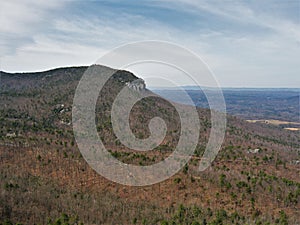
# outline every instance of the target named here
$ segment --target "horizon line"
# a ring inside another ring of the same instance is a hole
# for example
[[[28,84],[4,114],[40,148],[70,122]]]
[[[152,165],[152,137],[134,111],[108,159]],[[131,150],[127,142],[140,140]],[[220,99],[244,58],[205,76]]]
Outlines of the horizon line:
[[[95,65],[103,66],[106,67],[110,67],[105,65],[99,64],[83,64],[81,65],[67,65],[63,66],[53,67],[46,69],[37,70],[25,71],[5,71],[0,69],[0,72],[13,74],[17,74],[22,73],[20,74],[33,73],[39,73],[48,72],[54,70],[61,69],[76,68],[85,67],[89,67]],[[218,88],[225,89],[300,89],[300,87],[279,86],[261,86],[263,87],[257,86],[221,86]],[[149,86],[146,88],[151,89],[176,89],[176,87],[172,87],[164,86]],[[188,87],[193,88],[198,87],[199,89],[199,86],[190,84],[182,84],[184,85],[177,86],[177,87],[186,88]],[[217,87],[204,86],[200,86],[200,88],[208,88],[213,89]],[[111,69],[120,70],[124,70],[122,69],[117,69],[113,68]]]

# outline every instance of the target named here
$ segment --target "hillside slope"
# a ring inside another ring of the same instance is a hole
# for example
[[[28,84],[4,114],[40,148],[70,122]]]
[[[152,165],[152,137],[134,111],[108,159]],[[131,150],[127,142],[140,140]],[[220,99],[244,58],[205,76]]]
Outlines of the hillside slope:
[[[64,213],[73,218],[66,218],[65,214],[60,220],[79,220],[86,224],[193,224],[269,224],[299,224],[300,188],[299,133],[281,129],[267,124],[251,124],[229,115],[225,141],[218,156],[211,167],[202,173],[198,172],[198,163],[207,143],[211,125],[209,109],[198,109],[201,126],[201,132],[198,145],[191,161],[181,172],[161,183],[145,187],[130,187],[117,184],[107,180],[94,172],[84,160],[77,147],[72,130],[71,113],[74,94],[79,81],[87,67],[71,67],[36,73],[13,74],[1,72],[0,95],[0,223],[8,220],[14,223],[20,222],[24,224],[55,224],[54,220]],[[149,137],[148,123],[150,119],[156,116],[162,117],[168,126],[167,134],[161,145],[149,152],[143,153],[131,150],[122,145],[113,133],[110,117],[112,103],[116,96],[126,83],[139,79],[128,71],[116,71],[114,75],[107,83],[100,93],[96,109],[97,130],[102,141],[115,157],[124,162],[139,165],[149,165],[162,160],[173,151],[179,139],[180,129],[180,120],[177,112],[171,104],[158,96],[146,98],[137,103],[132,110],[130,117],[131,130],[139,138]],[[94,65],[94,69],[101,71],[104,67]],[[260,149],[255,154],[248,150]]]

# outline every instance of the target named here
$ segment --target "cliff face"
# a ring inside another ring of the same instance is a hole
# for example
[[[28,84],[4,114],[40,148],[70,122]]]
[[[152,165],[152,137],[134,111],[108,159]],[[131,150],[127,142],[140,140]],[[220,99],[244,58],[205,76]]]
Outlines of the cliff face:
[[[126,83],[127,86],[131,89],[137,91],[144,91],[146,87],[146,85],[144,81],[145,80],[138,78],[140,79],[137,79],[131,82]]]

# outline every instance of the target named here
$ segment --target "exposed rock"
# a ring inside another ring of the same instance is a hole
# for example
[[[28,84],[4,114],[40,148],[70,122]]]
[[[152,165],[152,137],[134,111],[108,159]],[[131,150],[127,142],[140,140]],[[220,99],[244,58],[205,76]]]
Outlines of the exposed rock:
[[[15,132],[11,133],[7,133],[6,136],[6,137],[13,138],[17,136]]]
[[[248,153],[252,153],[255,154],[260,152],[260,149],[256,148],[258,149],[248,149]]]
[[[290,163],[290,164],[295,165],[300,165],[300,160],[292,160]]]
[[[131,82],[127,82],[126,85],[131,89],[135,91],[144,91],[146,87],[146,85],[143,79],[137,79]]]

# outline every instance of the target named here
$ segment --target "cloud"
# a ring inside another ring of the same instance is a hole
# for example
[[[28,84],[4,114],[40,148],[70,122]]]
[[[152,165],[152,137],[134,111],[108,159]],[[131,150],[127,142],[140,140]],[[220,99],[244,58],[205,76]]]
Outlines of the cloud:
[[[37,1],[33,0],[12,0],[1,2],[0,15],[0,35],[1,33],[0,48],[1,56],[13,53],[17,50],[19,46],[33,42],[32,36],[41,31],[46,30],[49,25],[51,20],[50,18],[54,16],[52,13],[56,10],[58,10],[62,8],[66,2],[65,1],[55,0],[48,1],[44,0]]]
[[[117,46],[130,42],[148,39],[158,39],[162,37],[166,37],[170,36],[168,27],[163,27],[157,22],[147,20],[141,16],[134,16],[124,14],[120,19],[112,20],[110,16],[100,18],[93,16],[89,18],[85,18],[73,16],[71,20],[59,17],[54,19],[50,22],[46,32],[39,32],[33,28],[29,34],[12,42],[12,38],[7,38],[1,48],[14,49],[14,52],[6,52],[1,59],[1,69],[8,71],[32,71],[43,70],[56,67],[70,65],[89,65],[95,63],[99,57],[109,50]],[[26,39],[27,35],[31,37]]]
[[[23,46],[18,49],[15,54],[7,55],[2,58],[3,66],[3,70],[10,71],[41,71],[53,68],[69,66],[90,65],[96,61],[94,60],[106,51],[104,49],[89,46],[83,45],[79,43],[66,42],[57,40],[50,39],[42,35],[40,36],[34,36],[34,43]]]
[[[294,86],[300,83],[298,62],[299,52],[299,25],[296,21],[294,14],[285,12],[286,8],[292,10],[290,6],[282,5],[272,5],[274,10],[267,10],[267,4],[259,4],[254,1],[244,2],[232,0],[217,5],[215,1],[176,0],[141,1],[135,4],[125,1],[120,2],[116,1],[87,2],[69,1],[20,1],[12,0],[0,9],[4,12],[5,19],[0,21],[0,32],[2,37],[0,41],[1,59],[1,70],[12,71],[30,71],[43,70],[60,66],[73,65],[92,64],[102,55],[111,49],[123,44],[130,42],[145,40],[160,40],[173,42],[192,50],[196,53],[210,66],[224,86],[256,86],[261,83],[267,86]],[[291,79],[282,79],[284,73]]]
[[[264,3],[257,1],[252,1],[250,2],[234,0],[229,1],[203,0],[179,0],[175,1],[169,0],[157,0],[156,3],[168,8],[179,8],[182,10],[186,10],[192,13],[199,14],[199,10],[205,11],[217,16],[240,23],[247,24],[252,24],[261,27],[268,28],[282,35],[291,37],[296,39],[300,42],[300,31],[299,18],[294,22],[289,19],[282,16],[279,16],[273,12],[267,12],[266,8],[274,9],[276,5],[276,1],[264,1]],[[290,1],[282,4],[276,8],[283,8],[284,4],[286,5],[290,5],[291,8],[295,7],[295,13],[299,13],[300,4],[297,0],[293,5],[292,3],[294,2]]]
[[[15,34],[26,33],[29,31],[28,28],[31,28],[42,20],[44,16],[47,11],[55,9],[61,6],[62,1],[55,0],[49,1],[44,0],[40,1],[28,0],[12,0],[8,1],[3,1],[1,4],[1,9],[0,22],[1,20],[0,32],[6,32]]]

